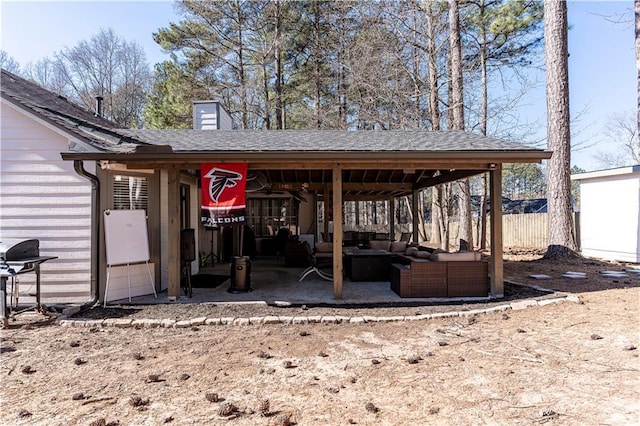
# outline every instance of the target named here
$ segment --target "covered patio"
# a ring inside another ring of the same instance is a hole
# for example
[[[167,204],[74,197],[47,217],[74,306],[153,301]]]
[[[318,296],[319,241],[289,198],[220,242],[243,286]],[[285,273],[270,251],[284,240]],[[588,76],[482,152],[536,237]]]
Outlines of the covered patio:
[[[261,303],[278,306],[299,305],[387,305],[413,303],[448,303],[479,302],[491,299],[487,297],[421,298],[403,298],[390,289],[390,281],[353,281],[345,277],[343,281],[343,297],[337,300],[333,295],[333,283],[322,279],[313,273],[302,281],[297,280],[303,268],[283,267],[282,260],[273,257],[255,259],[251,263],[250,292],[229,292],[232,287],[231,277],[220,280],[217,285],[192,288],[192,297],[185,297],[184,291],[181,297],[170,303],[211,303],[215,304],[234,303]],[[132,297],[131,304],[149,304],[166,303],[168,300],[151,295]],[[227,264],[221,264],[211,268],[204,268],[204,277],[209,273],[226,274],[229,268]],[[112,302],[116,304],[130,304],[127,298]]]
[[[551,157],[552,152],[460,131],[267,131],[217,130],[213,131],[191,130],[114,130],[120,139],[98,152],[68,152],[62,154],[64,160],[80,161],[98,161],[103,169],[118,165],[129,170],[149,169],[159,171],[166,177],[160,196],[167,219],[159,232],[168,237],[163,248],[161,270],[166,272],[168,298],[180,298],[180,183],[182,174],[196,174],[202,162],[247,163],[249,172],[254,171],[268,177],[269,190],[301,191],[316,200],[324,200],[324,205],[341,206],[346,200],[392,200],[396,197],[409,195],[415,200],[420,191],[431,186],[454,181],[487,172],[489,176],[490,220],[490,298],[501,298],[504,292],[502,256],[502,196],[502,164],[507,163],[538,163]],[[334,301],[351,300],[350,290],[358,287],[345,284],[343,276],[343,220],[341,207],[332,210],[333,281],[327,290]],[[413,222],[413,241],[418,241],[418,226]],[[414,222],[419,215],[417,203],[412,203]]]

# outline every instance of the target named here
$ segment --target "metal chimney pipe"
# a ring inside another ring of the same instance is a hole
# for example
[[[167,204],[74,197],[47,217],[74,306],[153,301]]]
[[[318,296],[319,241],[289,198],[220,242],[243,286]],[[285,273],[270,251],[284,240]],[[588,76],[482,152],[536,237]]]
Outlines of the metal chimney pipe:
[[[98,95],[98,96],[95,97],[96,101],[95,111],[95,115],[99,117],[102,117],[103,111],[103,104],[102,106],[103,97]]]

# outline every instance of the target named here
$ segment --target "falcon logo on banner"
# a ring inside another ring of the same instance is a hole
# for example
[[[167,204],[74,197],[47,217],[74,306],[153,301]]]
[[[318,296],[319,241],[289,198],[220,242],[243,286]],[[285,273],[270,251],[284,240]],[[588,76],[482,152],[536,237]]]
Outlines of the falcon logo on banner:
[[[245,212],[246,208],[245,195],[247,167],[247,163],[236,163],[226,164],[206,163],[201,165],[202,196],[201,217],[202,223],[207,227],[216,227],[224,225],[241,225],[245,223]]]

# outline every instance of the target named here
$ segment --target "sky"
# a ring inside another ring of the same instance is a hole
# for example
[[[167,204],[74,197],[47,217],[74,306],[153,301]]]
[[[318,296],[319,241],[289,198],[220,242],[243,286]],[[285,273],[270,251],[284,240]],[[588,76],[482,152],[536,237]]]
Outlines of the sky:
[[[570,97],[572,122],[572,163],[588,171],[602,168],[596,158],[597,152],[619,149],[603,131],[614,113],[636,112],[637,99],[633,17],[633,0],[621,1],[569,1],[569,51]],[[152,65],[167,59],[168,55],[153,41],[152,34],[181,18],[175,14],[173,1],[27,1],[0,0],[0,47],[22,66],[53,55],[57,51],[75,46],[78,42],[89,39],[101,29],[111,28],[124,40],[137,42],[145,50],[148,62]],[[522,123],[531,123],[531,129],[523,142],[530,143],[544,141],[546,134],[546,110],[544,74],[538,75],[540,84],[528,92],[514,113]],[[628,22],[616,23],[611,21],[621,17]]]

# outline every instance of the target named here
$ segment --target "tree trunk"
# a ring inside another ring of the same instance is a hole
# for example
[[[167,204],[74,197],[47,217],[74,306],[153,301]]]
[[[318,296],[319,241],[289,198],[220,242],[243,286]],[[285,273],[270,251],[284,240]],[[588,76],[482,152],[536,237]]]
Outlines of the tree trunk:
[[[464,109],[462,59],[458,0],[449,0],[449,29],[450,33],[449,42],[451,62],[451,92],[450,107],[452,110],[452,122],[450,127],[455,130],[464,130]],[[459,238],[468,242],[469,246],[473,248],[473,238],[471,214],[470,184],[468,178],[459,182],[458,188],[459,200]]]
[[[440,116],[438,90],[439,91],[437,55],[435,37],[436,39],[435,20],[433,9],[434,5],[429,2],[427,11],[428,37],[427,46],[428,62],[429,94],[429,103],[431,127],[433,131],[440,131]],[[442,237],[443,230],[441,229],[443,213],[442,206],[442,201],[443,185],[437,185],[432,188],[431,219],[431,242],[440,246],[442,245]]]
[[[322,129],[321,98],[321,60],[320,53],[321,49],[320,42],[321,33],[320,22],[320,13],[318,1],[313,1],[314,23],[313,21],[314,29],[314,83],[314,94],[313,92],[314,100],[315,119],[316,129]]]
[[[440,226],[441,222],[442,190],[442,185],[437,185],[432,187],[431,216],[431,237],[430,241],[434,244],[441,246],[442,243],[441,238],[441,231]]]
[[[488,107],[487,68],[487,45],[486,30],[484,24],[480,28],[480,52],[481,80],[481,89],[482,93],[481,106],[481,135],[487,136]],[[488,173],[484,172],[482,178],[482,192],[480,202],[480,223],[479,248],[486,249],[487,233],[487,216],[485,207],[487,200],[487,177]],[[480,15],[484,15],[484,1],[481,5]]]
[[[243,12],[237,4],[237,14],[238,24],[237,39],[238,71],[238,76],[240,88],[241,106],[241,129],[249,129],[247,93],[247,80],[245,71],[244,56],[244,39],[243,35],[244,17]]]
[[[573,228],[570,177],[570,130],[567,25],[567,2],[554,0],[544,0],[544,26],[547,99],[547,129],[548,149],[553,151],[553,155],[547,165],[548,180],[547,191],[549,246],[548,255],[562,252],[555,249],[551,250],[553,245],[564,247],[569,252],[576,251],[576,246]]]
[[[276,127],[279,131],[285,128],[285,121],[283,105],[282,80],[282,29],[280,0],[276,0],[275,5],[275,53],[275,83],[274,87],[275,95],[275,105]]]

